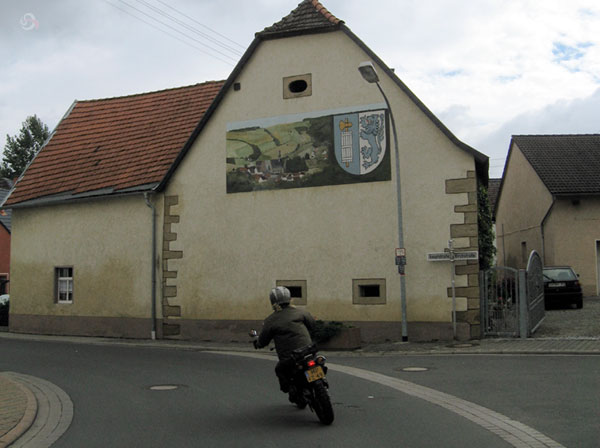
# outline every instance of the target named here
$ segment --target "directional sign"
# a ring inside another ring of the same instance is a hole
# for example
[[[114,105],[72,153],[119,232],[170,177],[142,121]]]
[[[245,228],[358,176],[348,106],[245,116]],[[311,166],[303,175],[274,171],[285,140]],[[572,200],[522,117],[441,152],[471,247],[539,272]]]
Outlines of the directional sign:
[[[461,251],[463,252],[456,251],[458,252],[454,252],[454,259],[457,260],[475,260],[479,259],[478,252],[479,251]]]
[[[451,256],[450,252],[436,252],[434,253],[428,253],[427,256],[427,260],[430,261],[449,261],[451,260]]]
[[[472,260],[478,260],[478,251],[454,251],[454,240],[448,240],[448,250],[443,252],[427,253],[427,261],[451,261],[452,302],[452,317],[454,338],[455,340],[457,335],[456,330],[456,307],[455,274],[455,261]]]
[[[478,259],[478,251],[457,251],[453,252],[443,252],[427,253],[427,261],[458,261],[469,260],[474,260]]]

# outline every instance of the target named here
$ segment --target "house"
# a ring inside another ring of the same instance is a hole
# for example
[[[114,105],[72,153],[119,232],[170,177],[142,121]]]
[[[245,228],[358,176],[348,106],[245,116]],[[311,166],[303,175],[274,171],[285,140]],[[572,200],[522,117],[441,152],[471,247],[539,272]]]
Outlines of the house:
[[[490,208],[491,213],[493,218],[495,218],[495,211],[497,200],[498,194],[502,179],[500,178],[490,178],[488,181],[488,197]]]
[[[14,189],[4,206],[13,210],[12,297],[10,331],[147,338],[151,336],[201,340],[245,340],[249,329],[258,326],[270,311],[268,291],[277,284],[292,287],[297,305],[306,306],[318,319],[342,321],[360,327],[364,341],[401,339],[402,303],[405,298],[409,340],[453,338],[450,264],[427,262],[427,253],[443,250],[452,238],[456,248],[477,250],[477,185],[487,182],[488,158],[456,138],[384,63],[344,23],[315,0],[304,0],[288,16],[259,32],[226,81],[103,100],[76,101]],[[457,335],[462,339],[479,336],[478,261],[456,263]],[[400,275],[395,260],[399,231],[393,117],[397,128],[406,264],[406,295],[401,299]],[[377,87],[364,81],[357,67],[366,60],[374,63],[390,108]],[[254,164],[264,177],[240,168]],[[344,130],[345,154],[341,162],[341,137]],[[305,173],[294,177],[291,169]],[[281,175],[267,175],[281,169]]]
[[[9,291],[10,267],[11,226],[11,210],[0,210],[0,295],[7,294]],[[0,178],[0,204],[7,197],[9,192],[12,187],[12,182],[8,179]]]
[[[496,221],[498,256],[498,264],[520,268],[525,267],[530,250],[536,250],[542,257],[544,265],[571,265],[579,275],[584,295],[596,295],[600,293],[600,134],[586,135],[517,135],[512,137],[496,206]]]

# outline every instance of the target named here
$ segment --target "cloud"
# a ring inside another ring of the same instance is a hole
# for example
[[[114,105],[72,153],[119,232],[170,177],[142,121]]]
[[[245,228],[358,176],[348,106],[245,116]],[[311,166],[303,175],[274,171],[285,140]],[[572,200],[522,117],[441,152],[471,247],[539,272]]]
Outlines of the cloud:
[[[553,105],[571,106],[576,99],[589,99],[600,85],[600,5],[594,0],[572,0],[565,2],[478,0],[475,8],[471,2],[406,0],[382,0],[366,15],[364,0],[325,0],[325,6],[351,28],[353,32],[384,60],[408,86],[460,139],[485,153],[490,152],[478,142],[490,142],[495,134],[515,117],[535,116]],[[216,60],[136,19],[111,5],[115,4],[127,9],[117,0],[83,2],[76,0],[22,0],[18,2],[3,2],[0,19],[0,57],[0,137],[16,133],[25,117],[35,113],[51,127],[56,125],[74,99],[88,99],[123,95],[227,78],[233,67]],[[247,47],[257,32],[286,16],[301,0],[261,0],[228,0],[226,9],[221,1],[173,0],[168,4]],[[25,31],[19,21],[28,13],[33,14],[39,23],[39,29]],[[503,137],[500,153],[507,147],[511,131]],[[154,0],[145,0],[155,5],[162,4]],[[563,125],[569,117],[560,117]],[[140,7],[139,2],[127,2]]]
[[[597,117],[600,109],[600,87],[593,94],[585,98],[572,100],[561,100],[537,110],[528,111],[513,118],[503,124],[499,129],[480,139],[473,141],[473,146],[490,157],[490,177],[501,177],[510,141],[512,135],[529,134],[600,134],[600,122]]]

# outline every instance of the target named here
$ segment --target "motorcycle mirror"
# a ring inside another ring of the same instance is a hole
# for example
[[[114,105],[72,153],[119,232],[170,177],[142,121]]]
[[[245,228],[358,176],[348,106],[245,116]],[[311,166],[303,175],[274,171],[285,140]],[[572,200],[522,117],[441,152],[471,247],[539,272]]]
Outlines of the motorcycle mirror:
[[[253,331],[252,329],[249,333],[249,336],[254,337],[258,336],[258,335],[257,331],[253,329]]]

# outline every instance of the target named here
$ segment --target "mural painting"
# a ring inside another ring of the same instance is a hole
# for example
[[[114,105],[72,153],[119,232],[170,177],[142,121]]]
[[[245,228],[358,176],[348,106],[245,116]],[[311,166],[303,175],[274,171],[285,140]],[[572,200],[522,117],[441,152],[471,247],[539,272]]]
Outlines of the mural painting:
[[[387,148],[388,136],[387,115],[385,109],[368,111],[320,115],[270,118],[251,122],[229,124],[226,137],[227,193],[233,193],[271,189],[294,188],[390,180],[390,156]]]

